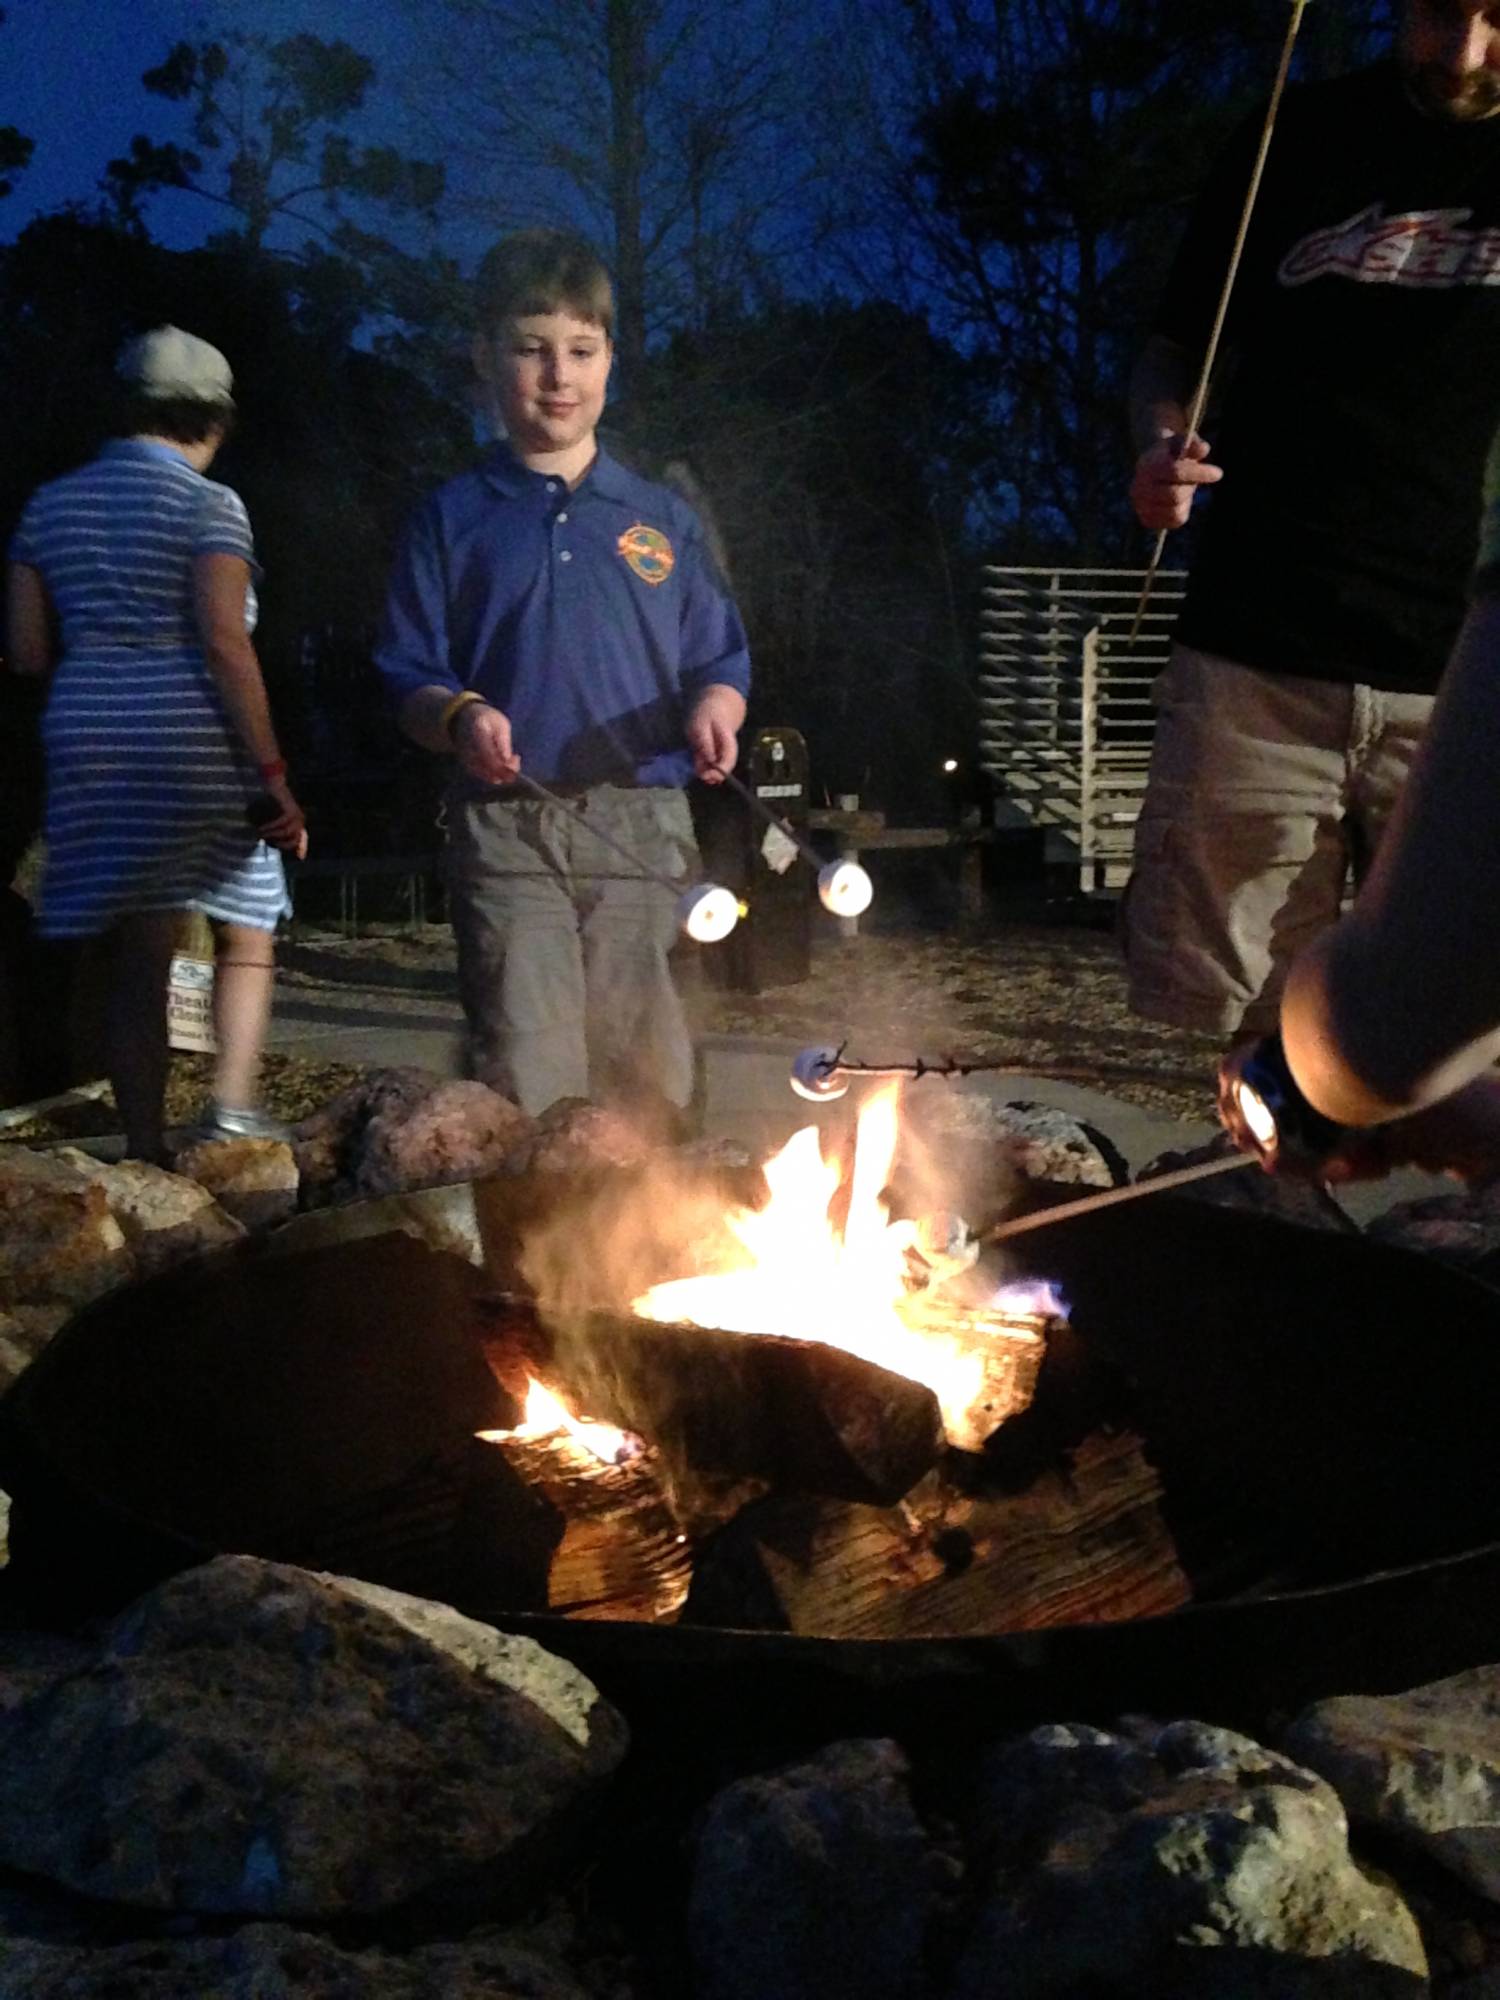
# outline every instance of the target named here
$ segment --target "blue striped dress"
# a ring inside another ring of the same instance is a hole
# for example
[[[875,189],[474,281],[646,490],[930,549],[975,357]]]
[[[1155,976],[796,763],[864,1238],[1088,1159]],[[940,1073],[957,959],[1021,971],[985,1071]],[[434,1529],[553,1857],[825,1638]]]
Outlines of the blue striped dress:
[[[290,908],[281,859],[245,823],[246,802],[259,788],[253,760],[238,738],[203,654],[194,617],[192,570],[196,555],[228,552],[254,565],[253,539],[243,503],[229,488],[203,477],[167,446],[133,439],[113,441],[92,463],[41,488],[29,500],[8,553],[41,573],[61,626],[61,657],[50,686],[43,726],[47,787],[39,928],[48,937],[94,936],[128,914],[182,909],[269,930]]]

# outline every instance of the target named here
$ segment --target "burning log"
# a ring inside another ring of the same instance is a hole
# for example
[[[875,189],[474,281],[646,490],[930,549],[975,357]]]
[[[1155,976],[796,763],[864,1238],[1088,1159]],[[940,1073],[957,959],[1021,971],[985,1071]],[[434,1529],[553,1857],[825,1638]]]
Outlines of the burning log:
[[[1093,1432],[1063,1465],[1047,1469],[1021,1494],[968,1493],[935,1472],[898,1507],[886,1508],[806,1497],[770,1496],[747,1507],[700,1551],[684,1616],[685,1622],[778,1630],[812,1636],[886,1639],[1018,1631],[1062,1624],[1105,1622],[1158,1615],[1185,1605],[1191,1589],[1160,1511],[1161,1487],[1135,1435]]]
[[[513,1387],[519,1367],[533,1374],[580,1411],[651,1439],[669,1472],[760,1478],[781,1489],[887,1504],[901,1497],[935,1464],[945,1444],[941,1412],[930,1388],[838,1349],[809,1340],[739,1335],[702,1327],[657,1322],[603,1309],[564,1315],[512,1297],[497,1307],[489,1345],[491,1364],[502,1382]]]
[[[618,1619],[657,1623],[674,1621],[688,1594],[692,1562],[691,1549],[667,1498],[654,1453],[604,1459],[564,1428],[482,1433],[524,1482],[556,1508],[566,1524],[552,1559],[548,1584],[549,1609],[576,1619]]]

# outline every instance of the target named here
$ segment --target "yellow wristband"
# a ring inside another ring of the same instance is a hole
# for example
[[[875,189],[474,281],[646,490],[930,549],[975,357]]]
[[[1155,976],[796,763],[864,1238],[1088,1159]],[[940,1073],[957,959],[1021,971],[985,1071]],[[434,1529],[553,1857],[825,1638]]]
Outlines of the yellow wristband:
[[[453,696],[444,707],[440,719],[440,728],[443,735],[451,738],[452,725],[459,712],[466,706],[476,703],[484,703],[486,698],[474,690],[466,689]]]

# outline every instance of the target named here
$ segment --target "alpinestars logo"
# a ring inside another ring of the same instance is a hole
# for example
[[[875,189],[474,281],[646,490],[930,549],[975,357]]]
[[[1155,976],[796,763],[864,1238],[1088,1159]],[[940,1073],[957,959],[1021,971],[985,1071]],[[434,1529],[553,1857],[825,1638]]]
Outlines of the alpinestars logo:
[[[1377,202],[1340,224],[1306,237],[1284,259],[1277,274],[1282,286],[1299,286],[1326,275],[1360,282],[1429,289],[1500,285],[1500,227],[1469,228],[1470,208],[1410,211],[1387,217]]]

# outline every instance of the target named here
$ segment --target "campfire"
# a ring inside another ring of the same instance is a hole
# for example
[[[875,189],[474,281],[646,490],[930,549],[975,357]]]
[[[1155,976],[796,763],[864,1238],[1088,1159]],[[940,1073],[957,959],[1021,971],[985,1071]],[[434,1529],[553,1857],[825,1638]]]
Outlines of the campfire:
[[[891,1086],[864,1104],[847,1167],[806,1127],[765,1165],[763,1201],[726,1206],[720,1229],[694,1246],[689,1273],[647,1284],[617,1306],[510,1299],[490,1346],[497,1374],[525,1397],[525,1418],[514,1430],[482,1433],[560,1510],[567,1524],[554,1566],[551,1606],[587,1616],[684,1616],[813,1630],[1009,1629],[1055,1615],[1136,1615],[1182,1602],[1187,1590],[1156,1509],[1157,1485],[1131,1435],[1101,1438],[1015,1495],[987,1477],[987,1448],[1031,1402],[1049,1334],[1065,1310],[1046,1282],[980,1286],[945,1215],[892,1215],[889,1191],[899,1143],[899,1091]],[[1093,1573],[1081,1583],[1070,1544],[1086,1545]],[[805,1552],[800,1562],[773,1547],[790,1539]]]

